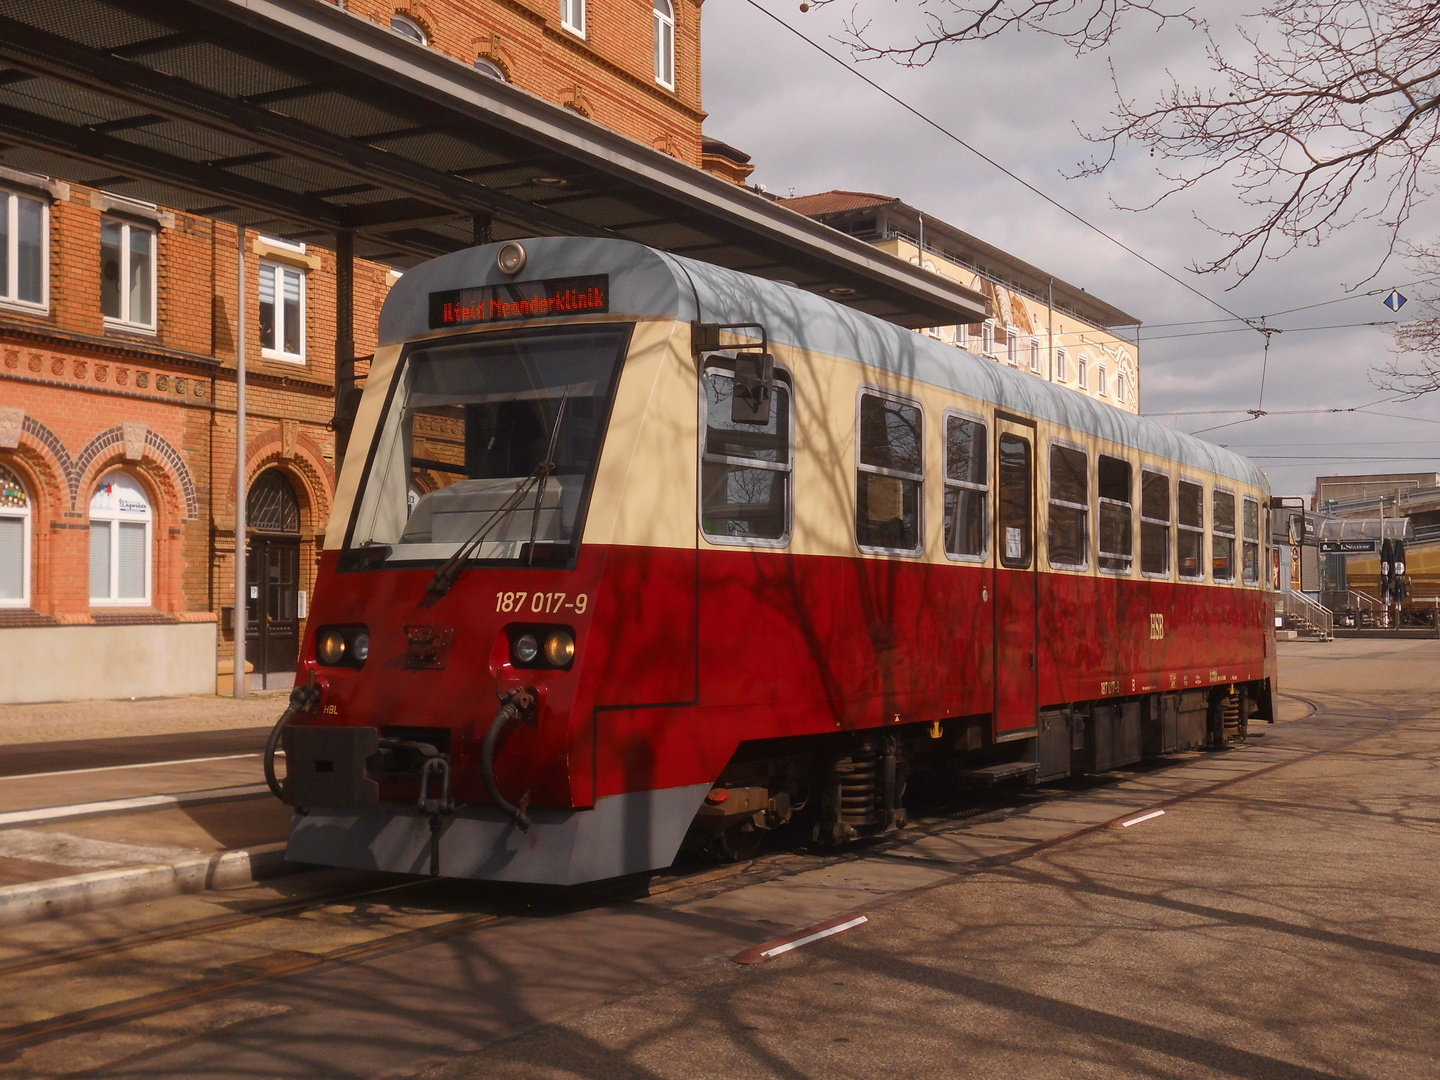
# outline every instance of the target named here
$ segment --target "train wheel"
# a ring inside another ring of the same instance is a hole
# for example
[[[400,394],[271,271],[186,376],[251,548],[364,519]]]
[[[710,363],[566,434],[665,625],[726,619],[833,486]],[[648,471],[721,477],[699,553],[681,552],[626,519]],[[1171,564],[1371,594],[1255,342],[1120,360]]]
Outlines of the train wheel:
[[[765,830],[756,827],[751,821],[747,820],[739,824],[733,825],[718,834],[712,844],[712,850],[717,856],[726,861],[738,861],[752,858],[758,853],[764,842]]]

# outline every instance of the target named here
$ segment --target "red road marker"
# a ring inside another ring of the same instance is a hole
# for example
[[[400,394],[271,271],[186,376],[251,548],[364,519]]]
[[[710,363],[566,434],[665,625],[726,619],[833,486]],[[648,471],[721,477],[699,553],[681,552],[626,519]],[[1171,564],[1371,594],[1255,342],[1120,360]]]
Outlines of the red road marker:
[[[854,916],[842,916],[817,923],[788,935],[765,942],[736,954],[733,959],[738,964],[758,964],[788,952],[859,926],[869,921],[866,915]]]

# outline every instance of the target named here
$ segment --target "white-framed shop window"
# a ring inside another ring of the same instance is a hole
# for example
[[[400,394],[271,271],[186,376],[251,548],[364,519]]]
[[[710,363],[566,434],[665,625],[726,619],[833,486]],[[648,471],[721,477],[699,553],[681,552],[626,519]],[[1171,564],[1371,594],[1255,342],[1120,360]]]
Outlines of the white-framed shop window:
[[[586,35],[586,0],[560,0],[561,20],[562,27],[582,37]]]
[[[259,274],[259,307],[262,354],[265,358],[300,363],[305,361],[305,310],[306,274],[299,269],[278,263],[261,262]]]
[[[4,465],[0,465],[0,607],[28,607],[30,602],[32,511],[29,494],[19,476]]]
[[[111,472],[100,481],[90,503],[90,601],[93,606],[147,606],[151,601],[151,554],[153,517],[148,497],[136,479],[125,472]]]
[[[664,87],[671,90],[675,89],[675,18],[672,0],[654,0],[654,31],[655,73],[656,81]]]
[[[44,311],[48,306],[48,228],[49,206],[46,201],[9,191],[0,190],[0,303]]]
[[[155,326],[156,268],[157,233],[154,229],[124,220],[104,218],[101,227],[101,307],[107,324],[132,329],[153,330]]]

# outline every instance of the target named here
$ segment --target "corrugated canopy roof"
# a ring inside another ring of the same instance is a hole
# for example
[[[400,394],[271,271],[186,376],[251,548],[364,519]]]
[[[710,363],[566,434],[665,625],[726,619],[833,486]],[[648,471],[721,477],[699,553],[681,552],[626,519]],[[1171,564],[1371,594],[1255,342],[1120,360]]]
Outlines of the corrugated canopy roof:
[[[782,279],[911,328],[983,318],[983,298],[720,178],[714,177],[331,4],[308,0],[7,0],[0,12],[0,162],[291,238],[325,244],[341,231],[355,232],[355,255],[403,267],[474,243],[478,219],[489,220],[493,240],[543,234],[621,237],[767,278]]]

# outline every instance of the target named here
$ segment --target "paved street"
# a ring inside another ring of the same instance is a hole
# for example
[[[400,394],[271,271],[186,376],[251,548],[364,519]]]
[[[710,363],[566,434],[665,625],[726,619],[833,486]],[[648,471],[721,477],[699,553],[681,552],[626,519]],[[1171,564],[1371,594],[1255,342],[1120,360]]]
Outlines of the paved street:
[[[834,856],[778,851],[743,867],[689,868],[655,879],[647,896],[572,897],[327,872],[9,929],[0,936],[0,1075],[143,1077],[689,1077],[705,1075],[800,1077],[1434,1077],[1440,1036],[1440,800],[1440,712],[1431,703],[1440,643],[1346,641],[1281,645],[1287,718],[1244,747],[1055,790],[962,818],[923,818],[898,838]],[[869,922],[756,967],[731,963],[738,950],[847,911]],[[1157,809],[1166,812],[1128,828],[1104,827]]]

